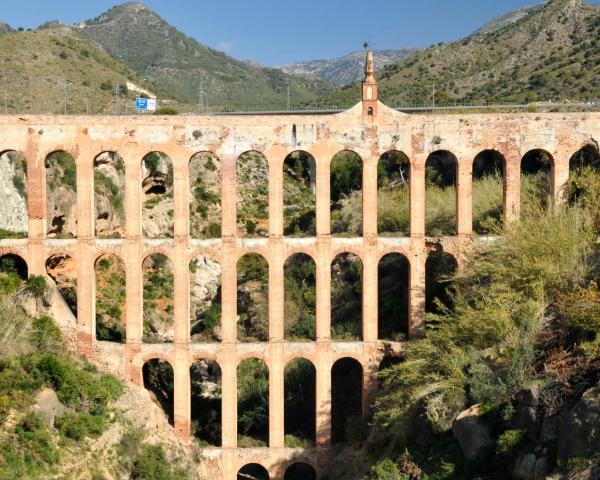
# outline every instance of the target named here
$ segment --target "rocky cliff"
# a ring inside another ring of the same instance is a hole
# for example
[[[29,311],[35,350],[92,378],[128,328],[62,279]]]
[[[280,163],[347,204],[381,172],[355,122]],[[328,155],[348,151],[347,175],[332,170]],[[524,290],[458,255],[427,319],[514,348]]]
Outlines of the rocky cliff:
[[[27,203],[27,166],[24,157],[16,152],[8,152],[0,155],[0,198],[2,198],[2,202],[0,202],[0,236],[9,237],[13,237],[26,236],[28,228]]]

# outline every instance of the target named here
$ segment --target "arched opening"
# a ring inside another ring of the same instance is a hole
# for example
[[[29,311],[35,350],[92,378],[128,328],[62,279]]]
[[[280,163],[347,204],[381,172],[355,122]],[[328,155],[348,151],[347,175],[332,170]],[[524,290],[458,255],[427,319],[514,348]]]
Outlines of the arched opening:
[[[26,238],[28,230],[27,185],[27,162],[23,155],[16,151],[0,152],[0,166],[0,198],[2,198],[2,215],[0,215],[0,238]]]
[[[149,238],[172,238],[174,233],[173,165],[172,161],[167,155],[161,152],[151,152],[142,159],[142,189],[143,195],[142,220],[143,236]]]
[[[362,170],[363,166],[361,157],[353,151],[343,151],[336,154],[331,161],[330,183],[331,205],[331,233],[340,236],[362,236]]]
[[[11,254],[7,254],[0,257],[0,292],[4,295],[12,295],[20,289],[23,283],[28,277],[28,267],[24,259],[17,255]]]
[[[313,259],[308,255],[300,253],[289,256],[284,265],[284,316],[285,336],[286,340],[297,341],[316,340],[316,265]]]
[[[451,254],[437,250],[430,253],[426,261],[426,281],[425,290],[426,312],[437,314],[442,312],[444,308],[450,308],[452,304],[451,288],[452,288],[451,280],[457,268],[456,260]]]
[[[410,280],[410,264],[404,255],[397,253],[392,253],[383,257],[378,264],[378,339],[385,340],[403,341],[409,333],[409,302]]]
[[[237,232],[239,237],[267,237],[269,233],[269,208],[268,204],[269,188],[269,167],[267,159],[262,153],[255,151],[248,151],[239,156],[236,166],[237,198]]]
[[[357,255],[350,253],[343,253],[335,257],[331,265],[331,335],[333,339],[342,340],[362,340],[362,261]]]
[[[307,448],[314,445],[316,441],[316,369],[310,361],[300,358],[289,361],[284,370],[284,418],[285,446],[289,448]]]
[[[76,163],[71,155],[63,151],[57,151],[47,156],[45,161],[46,175],[47,226],[47,236],[55,238],[71,238],[77,236],[77,220],[76,197],[77,188]]]
[[[194,155],[191,159],[189,165],[190,197],[189,211],[190,219],[190,234],[192,238],[204,239],[221,238],[221,164],[219,158],[209,152],[201,152]]]
[[[124,203],[125,181],[125,165],[123,159],[115,152],[103,152],[94,159],[94,184],[95,206],[95,235],[100,238],[123,238],[125,234],[125,212]]]
[[[150,255],[144,259],[142,266],[143,276],[143,341],[147,343],[174,342],[174,317],[173,284],[174,280],[172,262],[167,256],[158,253]]]
[[[289,154],[285,159],[283,167],[284,232],[285,236],[303,237],[316,235],[316,163],[314,158],[305,151],[296,151]]]
[[[356,360],[352,358],[342,358],[333,364],[331,375],[332,396],[331,405],[331,415],[332,440],[334,444],[344,443],[349,440],[354,433],[353,430],[358,431],[362,429],[362,401],[363,379],[363,369],[361,364]]]
[[[597,146],[588,144],[580,149],[571,157],[569,167],[570,173],[567,191],[567,197],[570,203],[572,204],[578,201],[585,195],[592,196],[597,187],[594,187],[599,184],[600,168],[600,154]],[[588,205],[597,210],[594,205]],[[592,199],[587,199],[588,202]]]
[[[425,166],[425,224],[426,235],[435,237],[456,235],[456,193],[457,159],[450,151],[441,150],[432,153],[428,156]]]
[[[409,185],[410,175],[410,162],[408,158],[403,152],[395,151],[388,151],[381,156],[378,163],[378,234],[385,236],[403,237],[409,235],[410,193]]]
[[[317,480],[316,470],[311,465],[304,463],[296,463],[287,468],[286,472],[283,480]]]
[[[258,464],[248,464],[241,468],[238,472],[237,476],[237,480],[270,480],[269,474],[266,469],[262,466]]]
[[[222,423],[221,394],[221,370],[218,364],[212,361],[198,360],[191,365],[190,370],[191,394],[191,431],[194,438],[203,446],[221,446],[221,427]]]
[[[46,262],[46,270],[48,275],[54,282],[57,289],[63,298],[65,302],[75,317],[77,317],[77,291],[76,268],[75,262],[71,256],[66,254],[55,254],[48,258]]]
[[[473,211],[473,230],[476,235],[487,235],[499,233],[504,217],[504,180],[505,158],[495,150],[484,150],[475,157],[473,165],[472,205]]]
[[[269,438],[269,371],[267,366],[262,360],[251,358],[242,361],[237,368],[238,416],[238,448],[267,447]]]
[[[126,283],[125,265],[121,258],[115,255],[103,255],[96,260],[95,267],[96,290],[95,294],[96,306],[95,316],[96,322],[96,340],[124,343],[126,338],[126,320],[125,315]]]
[[[526,153],[521,162],[521,212],[526,213],[529,211],[547,207],[551,202],[552,193],[551,189],[552,185],[552,179],[553,161],[552,157],[546,150],[536,149]]]
[[[161,359],[149,359],[143,366],[143,375],[144,387],[152,393],[160,404],[163,410],[168,417],[170,425],[174,425],[174,374],[173,369],[170,363]]]
[[[269,268],[268,263],[262,255],[251,253],[245,255],[238,260],[237,267],[237,311],[238,321],[237,337],[240,342],[264,342],[268,341],[269,327],[268,294],[269,285],[268,280]]]
[[[194,258],[190,263],[190,327],[191,341],[199,343],[217,342],[221,340],[221,265],[211,257],[201,255]]]

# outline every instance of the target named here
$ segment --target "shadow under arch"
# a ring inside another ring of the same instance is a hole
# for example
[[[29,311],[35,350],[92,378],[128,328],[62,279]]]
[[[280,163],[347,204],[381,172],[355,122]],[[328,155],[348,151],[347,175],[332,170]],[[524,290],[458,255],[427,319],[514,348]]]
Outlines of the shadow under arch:
[[[317,480],[317,475],[315,469],[311,465],[302,462],[298,462],[293,464],[288,467],[286,471],[284,476],[284,480]]]
[[[246,465],[239,469],[237,476],[237,480],[270,480],[269,474],[266,468],[259,464],[255,463],[251,463]]]
[[[291,360],[285,365],[284,374],[284,430],[286,447],[293,448],[313,446],[316,442],[316,368],[312,362],[303,358],[296,358]]]
[[[410,236],[410,178],[411,166],[409,158],[404,152],[397,150],[389,150],[381,155],[378,161],[377,170],[378,202],[377,204],[378,218],[377,222],[379,235],[401,237]]]
[[[142,370],[144,387],[155,395],[163,410],[168,417],[170,425],[174,425],[174,373],[172,365],[166,360],[158,358],[150,358],[145,361]]]
[[[521,212],[526,212],[531,209],[545,208],[549,206],[553,198],[554,168],[554,159],[550,153],[543,149],[534,149],[529,151],[522,157],[520,170],[521,174],[521,183],[520,192],[521,204],[520,206]]]
[[[238,416],[237,420],[238,430],[238,448],[261,447],[267,447],[269,440],[269,368],[265,362],[256,358],[247,358],[239,363],[237,370],[237,394]]]
[[[190,367],[191,407],[191,431],[193,436],[204,444],[220,447],[222,439],[222,410],[221,389],[222,375],[220,366],[216,361],[201,359],[196,359]]]
[[[458,264],[454,256],[442,250],[436,250],[429,253],[426,261],[425,270],[426,274],[425,289],[425,309],[427,313],[432,313],[437,314],[442,312],[444,307],[449,308],[452,306],[451,288],[452,288],[451,278],[458,268]]]
[[[348,439],[348,434],[355,426],[358,430],[362,421],[363,405],[363,367],[355,358],[345,357],[336,361],[333,365],[331,371],[331,421],[332,441],[334,444],[345,443]]]
[[[378,339],[386,340],[402,341],[409,335],[410,263],[406,256],[396,252],[392,252],[383,256],[378,263]]]
[[[14,253],[5,253],[0,256],[0,273],[11,275],[16,275],[19,279],[24,281],[27,280],[29,275],[28,272],[29,271],[27,263],[23,257]]]

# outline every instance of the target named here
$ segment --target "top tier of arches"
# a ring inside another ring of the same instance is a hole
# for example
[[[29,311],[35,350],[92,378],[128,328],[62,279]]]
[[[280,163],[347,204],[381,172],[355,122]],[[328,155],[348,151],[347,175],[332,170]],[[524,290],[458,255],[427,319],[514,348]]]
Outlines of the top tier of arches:
[[[527,151],[517,164],[508,162],[500,150],[482,149],[472,158],[459,157],[449,150],[434,151],[424,159],[411,158],[401,151],[389,150],[376,159],[364,159],[354,151],[343,149],[324,162],[304,150],[295,150],[281,158],[268,158],[259,151],[247,151],[231,160],[207,151],[199,152],[182,165],[163,152],[150,152],[142,157],[138,166],[125,162],[117,151],[103,151],[92,158],[93,182],[78,172],[81,162],[65,151],[52,151],[45,159],[45,176],[32,178],[42,182],[46,236],[57,238],[77,237],[118,238],[132,237],[167,238],[186,236],[196,239],[209,239],[225,237],[256,238],[273,236],[306,237],[329,235],[346,237],[379,236],[401,237],[414,236],[436,237],[477,234],[494,234],[506,218],[515,218],[533,202],[543,205],[559,201],[566,181],[565,166],[556,169],[553,154],[541,148]],[[0,155],[0,161],[18,164],[12,178],[0,178],[0,182],[19,192],[20,197],[12,209],[27,213],[27,158],[11,150]],[[596,145],[586,144],[570,156],[570,170],[586,165],[600,170],[600,157]],[[14,235],[27,236],[28,221],[14,228]],[[89,208],[93,219],[91,227],[84,214]],[[0,225],[0,234],[5,239],[4,230],[11,230]]]

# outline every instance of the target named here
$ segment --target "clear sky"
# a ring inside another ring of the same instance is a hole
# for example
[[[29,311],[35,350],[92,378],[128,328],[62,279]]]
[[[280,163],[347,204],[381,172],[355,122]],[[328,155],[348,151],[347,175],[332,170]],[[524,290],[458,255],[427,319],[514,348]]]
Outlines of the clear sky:
[[[268,66],[302,60],[337,57],[361,48],[364,41],[369,39],[375,49],[398,48],[408,46],[420,47],[461,38],[471,33],[488,20],[506,12],[537,1],[533,0],[213,0],[147,0],[143,2],[174,26],[203,43],[226,52],[239,59],[256,61]],[[122,1],[116,0],[0,0],[0,20],[17,27],[32,28],[46,21],[56,19],[69,23],[90,19]],[[599,3],[595,0],[588,3]]]

